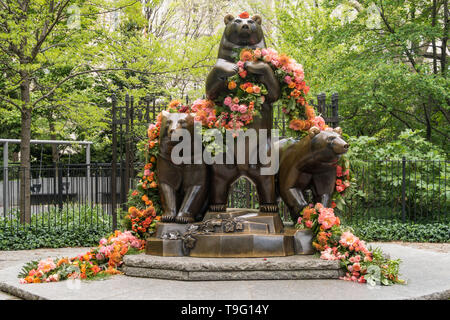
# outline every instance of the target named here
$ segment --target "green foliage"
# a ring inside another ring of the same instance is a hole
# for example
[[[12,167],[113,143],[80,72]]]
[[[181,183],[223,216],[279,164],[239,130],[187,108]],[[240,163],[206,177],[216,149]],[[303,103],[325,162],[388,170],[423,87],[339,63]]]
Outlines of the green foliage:
[[[351,146],[347,155],[351,165],[352,181],[352,187],[349,194],[345,196],[346,207],[343,211],[359,216],[376,216],[380,217],[394,216],[400,219],[402,212],[402,192],[404,187],[405,194],[406,216],[416,221],[423,220],[430,220],[448,217],[450,191],[447,186],[450,167],[445,155],[442,150],[424,139],[420,132],[409,130],[405,130],[398,135],[396,140],[388,141],[380,137],[370,137],[364,136],[347,138]],[[403,164],[405,177],[403,181]],[[406,161],[402,162],[403,156]]]
[[[64,203],[61,211],[57,206],[52,206],[48,208],[48,211],[32,215],[30,226],[36,226],[40,225],[44,227],[62,226],[66,228],[77,228],[81,226],[86,226],[93,225],[107,228],[107,227],[112,225],[112,216],[103,211],[103,209],[99,206],[82,205],[78,204]],[[0,227],[6,225],[10,227],[14,227],[20,224],[19,211],[11,211],[7,217],[0,217]]]
[[[102,226],[88,226],[80,228],[69,229],[62,227],[53,227],[49,228],[41,226],[33,226],[10,228],[2,226],[0,229],[0,250],[27,250],[41,248],[83,247],[88,246],[96,246],[99,240],[111,232],[111,228]]]
[[[423,0],[401,1],[349,1],[345,0],[319,1],[308,0],[295,2],[283,0],[278,0],[275,11],[278,21],[279,38],[278,47],[304,65],[306,79],[311,86],[311,93],[316,94],[320,92],[339,92],[341,125],[347,133],[354,135],[379,136],[389,140],[395,140],[398,134],[405,129],[424,129],[423,135],[428,140],[440,145],[444,146],[449,137],[449,82],[446,61],[439,55],[430,54],[433,42],[438,43],[448,36],[445,30],[443,1],[437,1],[434,8],[432,1]],[[435,11],[437,19],[432,19]]]
[[[410,223],[404,223],[397,221],[389,221],[378,219],[367,219],[369,220],[353,221],[344,222],[353,228],[355,235],[367,241],[393,241],[416,242],[425,242],[446,243],[450,242],[450,223],[441,223],[437,222],[433,223],[418,224]]]
[[[27,225],[21,225],[17,213],[11,213],[10,217],[2,217],[0,220],[0,250],[21,250],[41,248],[52,248],[86,246],[94,246],[98,244],[99,239],[105,236],[111,232],[112,216],[105,213],[99,207],[95,207],[64,204],[63,208],[60,212],[57,208],[52,208],[47,212],[33,215],[31,224]]]
[[[380,136],[370,137],[366,136],[352,137],[347,138],[351,146],[346,156],[349,158],[352,164],[361,162],[367,160],[377,160],[381,161],[388,160],[400,160],[404,157],[409,161],[436,160],[445,161],[447,157],[443,150],[424,139],[423,135],[423,131],[406,129],[398,134],[395,140]]]

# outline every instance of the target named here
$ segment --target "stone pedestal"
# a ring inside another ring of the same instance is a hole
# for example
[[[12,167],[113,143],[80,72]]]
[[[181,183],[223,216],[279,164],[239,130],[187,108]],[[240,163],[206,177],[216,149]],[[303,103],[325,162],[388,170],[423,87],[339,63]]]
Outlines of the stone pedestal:
[[[312,254],[314,251],[311,245],[312,239],[312,234],[310,230],[298,230],[291,228],[284,228],[282,221],[277,213],[264,213],[249,209],[229,209],[225,212],[208,212],[202,222],[190,224],[158,223],[154,235],[147,240],[146,253],[152,255],[168,257],[184,256],[212,258],[275,257],[288,256],[298,254]]]
[[[139,255],[125,255],[124,262],[123,272],[128,276],[190,281],[212,281],[235,280],[290,280],[313,279],[337,279],[345,274],[339,265],[339,261],[329,261],[320,259],[310,255],[296,255],[285,257],[259,258],[205,258],[181,257],[163,257],[141,254]]]

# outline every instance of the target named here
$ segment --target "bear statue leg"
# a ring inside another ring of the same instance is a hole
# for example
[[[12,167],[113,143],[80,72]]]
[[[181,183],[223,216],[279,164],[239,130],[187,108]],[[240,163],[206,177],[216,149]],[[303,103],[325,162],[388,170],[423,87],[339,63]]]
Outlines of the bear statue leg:
[[[226,211],[228,196],[231,183],[237,179],[239,172],[238,168],[234,165],[230,167],[224,164],[222,165],[212,165],[212,173],[211,186],[210,201],[209,210],[215,212],[219,212]]]
[[[159,187],[161,192],[161,196],[163,211],[165,212],[162,214],[161,221],[164,222],[174,222],[177,214],[177,210],[176,193],[174,189],[170,186],[164,183],[160,183]]]
[[[260,211],[263,212],[278,213],[278,206],[276,198],[275,187],[275,177],[271,175],[256,175],[251,178],[255,183],[257,190],[260,206]]]
[[[209,206],[209,210],[215,212],[219,212],[226,211],[229,185],[227,181],[223,180],[215,179],[213,179],[212,184],[212,190],[211,201]]]
[[[287,191],[286,198],[284,200],[288,207],[290,212],[291,219],[292,219],[295,224],[296,222],[300,216],[301,212],[308,204],[304,197],[304,196],[300,189],[296,188],[292,188]]]
[[[191,223],[195,221],[195,216],[202,207],[205,200],[205,196],[206,192],[202,186],[198,185],[194,185],[187,189],[180,209],[175,220],[178,223]]]

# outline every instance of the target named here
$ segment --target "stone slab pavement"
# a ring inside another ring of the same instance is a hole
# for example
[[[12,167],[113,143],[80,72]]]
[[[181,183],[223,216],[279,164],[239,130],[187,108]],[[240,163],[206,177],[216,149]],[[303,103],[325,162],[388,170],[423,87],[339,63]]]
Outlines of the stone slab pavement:
[[[407,280],[408,284],[385,287],[378,286],[373,287],[363,284],[352,283],[340,280],[264,280],[242,281],[184,281],[138,278],[123,276],[114,276],[104,280],[90,281],[64,281],[55,283],[37,284],[19,284],[17,275],[23,263],[30,260],[30,256],[24,251],[18,253],[10,252],[0,252],[0,260],[4,259],[0,268],[0,291],[25,299],[90,300],[130,299],[147,300],[251,300],[259,299],[268,300],[286,299],[291,300],[313,299],[322,300],[331,299],[356,300],[365,299],[372,300],[385,299],[390,300],[413,299],[450,299],[450,246],[440,246],[438,251],[426,246],[418,248],[410,244],[406,245],[399,243],[376,243],[372,245],[381,247],[384,252],[390,254],[391,258],[399,258],[403,260],[400,271],[403,279]],[[85,252],[85,248],[66,248],[68,249],[33,250],[33,258],[38,257],[73,255]],[[5,263],[6,256],[15,257],[15,259]]]

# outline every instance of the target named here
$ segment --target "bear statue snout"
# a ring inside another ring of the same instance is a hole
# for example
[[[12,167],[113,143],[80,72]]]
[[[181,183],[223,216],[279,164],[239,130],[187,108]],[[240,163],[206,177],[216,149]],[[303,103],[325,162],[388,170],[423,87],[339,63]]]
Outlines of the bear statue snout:
[[[349,144],[343,140],[341,139],[336,139],[333,143],[332,147],[334,152],[337,154],[343,154],[347,152],[349,147]]]

